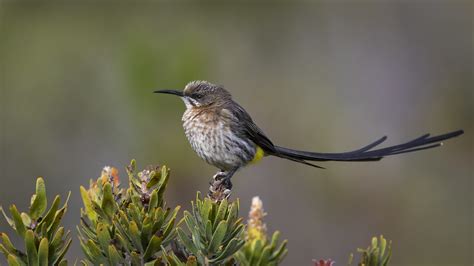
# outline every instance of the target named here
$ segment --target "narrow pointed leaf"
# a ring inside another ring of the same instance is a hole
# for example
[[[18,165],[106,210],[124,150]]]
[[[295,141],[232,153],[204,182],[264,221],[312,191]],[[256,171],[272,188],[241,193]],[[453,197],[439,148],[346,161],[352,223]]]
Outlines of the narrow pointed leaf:
[[[217,251],[217,249],[221,244],[222,240],[224,239],[227,228],[227,223],[224,221],[220,221],[212,237],[211,241],[209,245],[209,252],[213,253]]]
[[[34,231],[28,230],[25,234],[25,242],[27,255],[28,261],[28,265],[33,266],[39,265],[38,264],[38,256],[37,249],[35,243]]]
[[[230,257],[235,254],[238,250],[240,250],[245,243],[243,240],[236,239],[232,239],[227,245],[225,249],[213,260],[210,262],[216,262],[225,260],[225,259]]]
[[[223,199],[225,200],[221,201],[214,221],[214,226],[215,226],[220,223],[220,221],[224,220],[226,212],[227,212],[227,208],[228,204],[227,200]]]
[[[148,208],[148,213],[151,213],[154,209],[158,207],[158,195],[156,190],[154,190],[151,194],[149,203]]]
[[[43,178],[39,177],[37,178],[36,187],[36,195],[30,207],[30,217],[35,220],[39,218],[44,212],[46,210],[47,204],[46,190]]]
[[[12,254],[13,256],[13,253],[8,250],[7,249],[4,245],[0,243],[0,253],[3,253],[6,258],[8,259],[8,255]]]
[[[210,220],[207,220],[206,227],[205,226],[206,234],[206,238],[208,239],[212,239],[212,224]]]
[[[48,238],[51,238],[52,236],[56,231],[59,226],[62,219],[67,209],[66,206],[57,211],[55,216],[52,222],[48,228],[47,230],[48,236]]]
[[[81,198],[82,198],[85,209],[86,214],[90,221],[94,222],[97,218],[97,215],[95,211],[94,210],[91,200],[87,191],[83,186],[80,186],[80,190]]]
[[[111,265],[119,265],[121,262],[122,264],[123,259],[120,255],[116,249],[113,245],[109,245],[108,247],[108,251],[109,259]]]
[[[45,229],[46,228],[49,227],[53,220],[57,210],[58,210],[60,202],[60,196],[56,196],[50,208],[47,213],[38,225],[39,226],[46,225]]]
[[[39,266],[48,266],[49,245],[47,238],[43,238],[40,242],[38,252],[38,262]]]
[[[269,259],[271,252],[271,247],[269,246],[265,246],[263,249],[262,253],[261,251],[260,257],[257,263],[257,265],[267,265],[269,261]]]
[[[15,205],[11,205],[10,210],[10,211],[12,215],[15,226],[15,229],[18,235],[23,238],[25,237],[26,228],[24,224],[23,223],[21,216],[17,209]]]
[[[10,266],[21,266],[21,260],[17,257],[11,254],[10,255],[9,254],[7,258],[8,264]]]
[[[64,227],[60,227],[56,232],[54,235],[53,240],[52,239],[50,246],[51,244],[52,249],[56,249],[60,244],[62,240],[62,238],[64,234]]]
[[[157,236],[153,235],[145,251],[144,256],[144,260],[146,261],[150,259],[153,255],[161,249],[162,238]]]
[[[270,245],[272,249],[273,252],[274,248],[275,250],[280,236],[280,232],[279,231],[275,231],[272,236],[272,238],[270,244]]]
[[[141,252],[143,252],[143,247],[141,243],[140,234],[137,224],[133,221],[131,221],[129,225],[129,230],[132,242],[136,249],[140,251]]]
[[[0,237],[2,240],[5,250],[9,252],[7,253],[12,253],[16,255],[17,255],[18,252],[7,235],[4,233],[0,233]]]
[[[271,260],[275,260],[280,261],[284,258],[287,252],[286,246],[287,244],[287,240],[284,240],[276,252],[274,252],[271,258]]]
[[[104,211],[108,216],[110,219],[112,218],[115,211],[115,201],[112,192],[112,188],[110,183],[105,183],[103,190],[103,195],[102,204],[101,206]]]
[[[99,263],[104,263],[108,260],[106,258],[99,248],[93,241],[89,239],[86,244],[89,251],[92,257],[94,263],[101,264]]]
[[[8,217],[4,210],[2,206],[0,206],[0,210],[5,218],[8,224],[12,227],[13,227],[15,223],[14,222],[10,217]]]
[[[146,247],[151,239],[152,233],[152,226],[150,222],[146,223],[144,221],[143,227],[142,225],[141,236],[142,246],[145,247]]]
[[[131,265],[134,266],[140,266],[141,264],[141,260],[139,254],[134,251],[131,254]]]
[[[28,214],[23,212],[20,215],[22,219],[23,224],[27,227],[30,227],[32,222],[32,221]],[[35,227],[38,228],[38,227],[39,226]]]
[[[111,240],[110,234],[109,234],[107,225],[103,224],[104,223],[99,223],[97,226],[96,232],[97,238],[98,241],[101,249],[105,251],[108,250],[108,247]]]
[[[198,254],[198,251],[192,241],[185,232],[181,228],[177,228],[177,232],[179,239],[181,242],[185,247],[187,249],[193,254],[196,255]]]

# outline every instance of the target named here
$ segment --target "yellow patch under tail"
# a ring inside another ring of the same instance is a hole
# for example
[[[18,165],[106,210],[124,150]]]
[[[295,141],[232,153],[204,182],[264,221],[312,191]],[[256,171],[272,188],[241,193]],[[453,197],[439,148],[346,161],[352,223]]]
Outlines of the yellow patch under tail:
[[[263,149],[258,146],[257,145],[256,152],[253,158],[250,162],[250,163],[254,164],[252,163],[256,163],[258,162],[264,157],[265,153]]]

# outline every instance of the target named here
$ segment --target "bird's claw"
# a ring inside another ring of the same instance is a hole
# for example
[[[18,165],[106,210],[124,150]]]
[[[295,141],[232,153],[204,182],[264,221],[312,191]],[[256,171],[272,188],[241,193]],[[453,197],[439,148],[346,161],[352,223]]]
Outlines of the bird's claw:
[[[227,174],[226,173],[221,171],[222,172],[217,172],[213,177],[214,180],[221,180],[225,178],[226,178]]]
[[[208,195],[208,197],[215,201],[221,201],[229,198],[231,193],[232,185],[230,178],[227,178],[222,172],[218,172],[214,177],[210,184]]]

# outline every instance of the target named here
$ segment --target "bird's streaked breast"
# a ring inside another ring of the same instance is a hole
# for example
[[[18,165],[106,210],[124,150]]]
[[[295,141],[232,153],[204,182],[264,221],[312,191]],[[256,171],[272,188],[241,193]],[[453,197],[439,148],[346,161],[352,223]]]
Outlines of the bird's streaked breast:
[[[215,112],[207,112],[196,108],[191,108],[186,110],[183,116],[183,126],[187,137],[194,151],[203,159],[210,164],[216,166],[223,170],[228,170],[243,166],[256,158],[261,157],[261,154],[256,155],[258,150],[255,144],[247,139],[239,137],[236,133],[234,122],[225,117],[220,116]]]

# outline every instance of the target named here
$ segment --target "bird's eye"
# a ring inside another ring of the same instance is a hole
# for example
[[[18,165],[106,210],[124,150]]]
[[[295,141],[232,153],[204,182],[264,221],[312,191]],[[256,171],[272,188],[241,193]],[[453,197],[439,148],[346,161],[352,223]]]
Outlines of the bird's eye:
[[[194,93],[193,98],[198,99],[200,99],[204,96],[201,94],[195,94]]]

